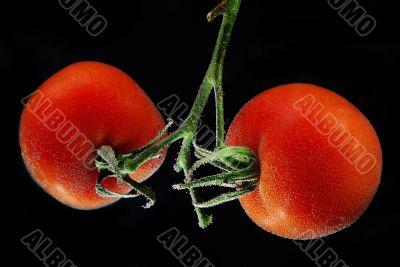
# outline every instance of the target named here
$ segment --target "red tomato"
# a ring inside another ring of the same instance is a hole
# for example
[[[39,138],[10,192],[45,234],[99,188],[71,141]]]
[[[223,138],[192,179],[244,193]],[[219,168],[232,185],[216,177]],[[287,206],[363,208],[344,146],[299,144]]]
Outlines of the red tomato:
[[[232,123],[227,136],[227,145],[244,146],[249,147],[258,157],[260,164],[260,181],[256,190],[240,199],[241,204],[248,215],[257,225],[270,232],[280,236],[295,239],[310,239],[328,235],[347,227],[357,220],[369,205],[379,185],[382,165],[381,147],[377,135],[367,118],[350,103],[340,96],[323,88],[307,84],[288,84],[266,91],[255,97],[242,108]]]
[[[95,62],[80,62],[66,67],[51,77],[41,85],[37,92],[31,96],[23,111],[20,123],[19,139],[23,158],[28,169],[38,184],[51,195],[61,202],[71,207],[79,209],[96,209],[114,202],[118,198],[106,198],[98,196],[95,191],[95,185],[98,174],[93,161],[96,155],[96,149],[103,145],[109,145],[118,153],[130,152],[144,145],[154,138],[165,125],[161,115],[147,95],[130,77],[120,70],[107,64]],[[142,166],[130,177],[139,182],[144,180],[157,170],[162,163],[165,156],[165,151],[160,159],[153,159]],[[115,178],[110,178],[103,182],[104,188],[126,194],[130,189],[127,185],[118,186]]]

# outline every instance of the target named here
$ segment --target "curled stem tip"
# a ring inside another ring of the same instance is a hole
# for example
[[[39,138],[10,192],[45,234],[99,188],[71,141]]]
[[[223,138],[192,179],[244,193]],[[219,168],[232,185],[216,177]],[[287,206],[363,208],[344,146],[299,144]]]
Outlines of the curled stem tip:
[[[227,9],[227,6],[230,0],[222,0],[214,9],[207,14],[207,18],[208,22],[212,22],[216,17],[225,13]]]

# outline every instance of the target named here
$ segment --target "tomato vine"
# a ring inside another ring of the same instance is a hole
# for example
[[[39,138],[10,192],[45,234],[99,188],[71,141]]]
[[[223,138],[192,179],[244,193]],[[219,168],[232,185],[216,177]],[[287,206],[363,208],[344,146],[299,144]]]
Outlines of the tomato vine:
[[[207,19],[210,23],[217,17],[222,16],[222,21],[215,47],[210,64],[199,90],[191,111],[186,119],[177,130],[167,135],[168,128],[171,124],[171,120],[167,126],[157,137],[144,147],[129,153],[116,155],[111,147],[103,146],[98,151],[99,156],[95,163],[100,172],[96,187],[98,194],[105,197],[136,197],[140,195],[146,197],[148,201],[145,207],[151,206],[155,201],[155,194],[151,189],[129,178],[129,174],[133,173],[143,164],[149,160],[160,156],[159,153],[175,142],[181,140],[182,144],[174,168],[178,172],[183,171],[185,178],[183,183],[174,185],[174,189],[181,190],[189,190],[190,194],[201,228],[207,227],[212,221],[212,217],[203,210],[238,198],[253,191],[258,182],[258,167],[256,157],[247,147],[229,147],[225,143],[223,88],[222,80],[225,56],[240,6],[242,0],[223,0],[207,15]],[[214,92],[216,107],[216,145],[213,151],[202,148],[196,144],[196,132],[201,115],[212,92]],[[122,195],[107,190],[101,185],[102,181],[112,176],[117,177],[119,181],[129,183],[135,191],[131,194]],[[195,189],[206,186],[219,186],[234,189],[234,191],[222,194],[210,200],[202,202]],[[197,179],[194,179],[194,173],[201,165],[210,164],[220,169],[221,173]],[[190,158],[192,153],[199,159],[193,163]]]

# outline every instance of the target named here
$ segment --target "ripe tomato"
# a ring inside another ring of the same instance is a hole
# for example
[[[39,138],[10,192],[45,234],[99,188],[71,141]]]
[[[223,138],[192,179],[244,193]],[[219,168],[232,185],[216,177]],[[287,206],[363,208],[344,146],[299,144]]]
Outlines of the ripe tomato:
[[[249,147],[258,157],[260,164],[260,181],[256,190],[240,199],[241,204],[248,215],[255,223],[264,229],[279,236],[296,239],[310,239],[328,235],[347,227],[359,218],[369,205],[380,182],[382,162],[381,147],[377,136],[369,121],[353,105],[337,94],[317,86],[306,84],[289,84],[265,91],[248,102],[237,115],[230,127],[227,137],[227,144]]]
[[[118,198],[105,198],[97,195],[95,189],[96,180],[99,173],[94,166],[94,161],[96,154],[96,149],[103,145],[111,146],[117,153],[124,153],[132,151],[144,145],[154,138],[165,125],[161,115],[147,95],[130,77],[120,70],[107,64],[95,62],[80,62],[66,67],[55,74],[42,84],[38,90],[28,100],[21,116],[19,136],[21,150],[26,166],[38,184],[51,195],[61,202],[71,207],[79,209],[96,209],[116,201]],[[162,163],[165,156],[165,150],[161,158],[152,160],[143,165],[130,177],[139,182],[144,180],[157,170]],[[119,186],[115,178],[109,178],[103,182],[103,186],[110,190],[126,194],[130,189],[127,185]]]

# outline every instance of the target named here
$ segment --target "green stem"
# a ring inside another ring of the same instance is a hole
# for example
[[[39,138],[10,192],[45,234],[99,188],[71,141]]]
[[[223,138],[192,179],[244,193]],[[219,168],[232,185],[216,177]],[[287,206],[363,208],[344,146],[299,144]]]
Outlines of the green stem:
[[[224,107],[223,98],[222,81],[221,84],[215,86],[214,92],[215,96],[216,110],[216,147],[217,149],[222,148],[225,146],[225,138],[224,117]]]
[[[154,205],[156,198],[155,194],[151,189],[144,185],[135,181],[132,179],[127,175],[123,178],[126,183],[127,183],[137,192],[139,193],[147,199],[148,201],[145,205],[141,206],[144,208],[148,208]]]
[[[192,108],[186,120],[182,124],[180,128],[154,146],[140,153],[138,157],[141,159],[147,159],[152,155],[164,149],[173,143],[190,135],[192,140],[195,135],[200,118],[212,90],[216,84],[222,85],[222,74],[224,61],[228,44],[230,40],[233,28],[237,15],[241,1],[242,0],[226,0],[222,2],[223,6],[223,19],[210,65],[204,78]],[[223,123],[223,114],[219,114],[220,120],[219,118],[219,129]],[[218,95],[222,95],[222,86],[218,86]],[[180,149],[185,150],[186,146],[190,146],[192,142],[188,142]],[[223,113],[223,108],[221,108],[219,113]],[[213,15],[213,11],[209,13]],[[222,139],[220,135],[219,139]],[[218,10],[220,11],[221,6]]]
[[[207,74],[211,74],[209,78],[211,83],[213,83],[214,89],[216,108],[216,149],[221,148],[225,146],[224,114],[223,89],[223,83],[222,79],[223,75],[224,61],[227,49],[240,6],[241,1],[239,0],[233,1],[229,0],[225,0],[207,15],[210,22],[218,15],[222,14],[223,18],[219,35],[217,40],[217,44],[215,49],[213,55],[210,67],[211,71]]]
[[[184,138],[178,160],[178,162],[187,157],[190,150],[189,148],[195,135],[193,135],[196,131],[202,113],[206,105],[212,90],[215,88],[217,116],[216,122],[217,126],[216,132],[217,148],[224,146],[224,127],[222,79],[223,72],[223,68],[226,52],[231,36],[240,6],[241,0],[225,0],[215,9],[209,13],[208,17],[213,19],[219,15],[223,16],[222,22],[213,54],[212,59],[192,108],[187,118],[178,130],[162,141],[152,149],[146,151],[144,158],[155,153],[165,148],[177,140]],[[211,222],[210,218],[201,211],[198,207],[196,211],[200,226],[204,228]],[[197,203],[197,195],[195,189],[190,189],[190,194],[192,199],[192,203]],[[189,171],[189,163],[179,164],[181,168],[186,167]],[[188,133],[193,136],[185,138]]]
[[[252,183],[236,191],[231,192],[223,194],[220,195],[208,201],[201,203],[194,204],[195,207],[202,208],[211,208],[240,198],[254,191],[256,185]]]
[[[118,169],[113,171],[123,175],[133,173],[144,163],[158,155],[160,151],[164,150],[173,143],[182,139],[182,146],[175,167],[177,171],[183,170],[186,177],[185,181],[190,181],[191,177],[190,166],[190,161],[191,145],[194,141],[199,121],[212,91],[214,89],[216,105],[216,149],[220,149],[225,147],[224,114],[222,82],[223,69],[226,52],[231,36],[240,6],[242,0],[224,0],[212,11],[208,14],[207,18],[210,22],[220,15],[223,17],[211,62],[199,90],[190,113],[179,129],[164,138],[157,138],[143,148],[133,152],[115,156],[119,160]],[[189,190],[196,212],[199,221],[199,225],[204,228],[211,223],[212,217],[205,214],[198,204],[198,197],[194,188],[189,188]],[[154,197],[150,191],[141,192],[137,185],[133,184],[134,188],[150,200]],[[107,165],[102,161],[98,161],[97,166],[102,169],[107,169]],[[112,167],[116,167],[114,162]],[[162,137],[163,131],[160,135]]]
[[[113,177],[113,173],[107,172],[109,171],[101,171],[97,181],[96,188],[96,192],[100,195],[104,197],[110,197],[129,198],[133,198],[137,197],[141,195],[146,197],[148,201],[143,207],[148,208],[152,206],[155,202],[155,195],[153,191],[149,188],[133,180],[127,175],[120,177],[122,181],[130,185],[134,189],[135,193],[125,194],[121,194],[114,192],[108,190],[101,185],[102,182],[109,177]]]
[[[181,184],[174,185],[173,188],[178,190],[196,188],[210,186],[218,186],[230,188],[237,188],[239,183],[248,182],[256,182],[258,178],[254,178],[252,174],[248,174],[241,172],[235,173],[222,173],[214,175],[208,176]]]
[[[182,143],[182,147],[180,152],[178,156],[177,163],[184,172],[185,177],[185,181],[190,181],[192,177],[190,176],[189,172],[190,166],[191,144],[193,141],[194,137],[193,135],[189,135],[184,138]],[[208,225],[212,223],[212,216],[207,214],[206,214],[204,210],[198,207],[194,206],[195,212],[197,216],[199,226],[203,229],[207,227]],[[191,197],[192,203],[199,203],[199,198],[194,188],[189,188],[189,192]]]

